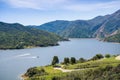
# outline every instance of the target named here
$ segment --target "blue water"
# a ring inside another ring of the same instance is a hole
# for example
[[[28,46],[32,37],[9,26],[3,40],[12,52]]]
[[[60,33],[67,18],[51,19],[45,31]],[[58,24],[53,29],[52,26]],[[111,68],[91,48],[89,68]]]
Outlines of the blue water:
[[[71,41],[59,42],[60,46],[46,47],[40,47],[28,49],[12,50],[0,50],[0,80],[20,80],[20,75],[24,73],[29,67],[37,66],[41,66],[45,65],[50,64],[53,56],[55,56],[55,55],[59,57],[60,61],[62,61],[64,57],[76,57],[78,60],[81,57],[83,57],[87,59],[92,57],[93,56],[98,53],[107,54],[107,53],[114,54],[120,54],[120,44],[107,42],[104,42],[93,39],[71,39]],[[39,58],[36,57],[40,56],[39,57]]]

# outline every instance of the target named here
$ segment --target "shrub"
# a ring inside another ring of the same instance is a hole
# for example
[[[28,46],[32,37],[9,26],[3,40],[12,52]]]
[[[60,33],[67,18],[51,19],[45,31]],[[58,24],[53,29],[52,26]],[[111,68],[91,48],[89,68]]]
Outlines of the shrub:
[[[112,56],[110,54],[106,54],[105,56],[106,58],[110,58]]]
[[[76,62],[76,61],[75,57],[71,57],[71,61],[70,59],[71,64],[75,64]]]

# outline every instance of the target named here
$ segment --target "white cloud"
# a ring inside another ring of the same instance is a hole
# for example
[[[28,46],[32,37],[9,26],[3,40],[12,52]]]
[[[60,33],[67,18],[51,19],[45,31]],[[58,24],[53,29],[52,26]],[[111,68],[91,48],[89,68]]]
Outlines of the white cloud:
[[[47,9],[59,7],[60,5],[66,3],[67,0],[1,0],[3,1],[15,8],[27,8],[38,9],[42,10]]]
[[[29,8],[43,10],[52,10],[59,9],[57,10],[61,9],[65,10],[80,11],[91,11],[101,9],[109,9],[113,8],[111,9],[118,8],[119,10],[120,6],[120,0],[116,0],[109,2],[96,3],[84,4],[76,2],[73,0],[69,1],[71,0],[1,0],[3,1],[15,8]]]
[[[76,11],[90,11],[102,9],[109,9],[118,8],[119,10],[120,6],[120,1],[116,0],[117,1],[105,2],[101,3],[87,4],[73,4],[66,6],[64,6],[64,9]]]

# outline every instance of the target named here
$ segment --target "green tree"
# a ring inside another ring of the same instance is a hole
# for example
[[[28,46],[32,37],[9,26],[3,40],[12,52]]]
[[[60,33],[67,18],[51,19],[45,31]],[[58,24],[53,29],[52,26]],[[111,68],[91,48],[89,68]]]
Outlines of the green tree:
[[[65,57],[67,58],[64,58],[64,64],[66,64],[70,63],[69,58]]]
[[[106,54],[105,56],[106,58],[110,58],[112,56],[110,54]]]
[[[70,62],[72,63],[70,64],[75,64],[76,62],[76,61],[75,57],[71,57]]]
[[[54,56],[52,61],[52,65],[57,65],[55,64],[59,63],[59,61],[58,56]]]
[[[97,60],[105,57],[101,54],[97,54],[91,59],[93,60]]]
[[[85,62],[87,60],[83,58],[80,58],[79,61],[81,63]]]

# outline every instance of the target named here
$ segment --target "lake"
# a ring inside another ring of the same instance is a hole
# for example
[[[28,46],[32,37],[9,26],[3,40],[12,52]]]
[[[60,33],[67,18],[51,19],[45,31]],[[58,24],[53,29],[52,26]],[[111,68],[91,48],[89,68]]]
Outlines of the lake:
[[[115,54],[120,54],[120,44],[115,43],[105,42],[99,41],[95,39],[69,39],[72,41],[69,41],[59,42],[60,45],[59,46],[47,47],[40,47],[27,49],[11,50],[0,50],[0,80],[20,80],[20,75],[24,73],[28,68],[36,66],[42,66],[50,64],[53,56],[55,56],[55,55],[59,57],[60,61],[63,61],[63,58],[66,57],[76,57],[78,60],[81,57],[88,59],[95,55],[96,54],[100,53],[105,54],[109,53],[114,55]]]

